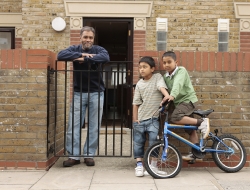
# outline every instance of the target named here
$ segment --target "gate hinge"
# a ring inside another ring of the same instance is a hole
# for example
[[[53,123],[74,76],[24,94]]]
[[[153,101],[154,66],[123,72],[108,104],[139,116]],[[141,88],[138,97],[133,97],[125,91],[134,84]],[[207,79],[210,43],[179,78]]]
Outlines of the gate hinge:
[[[130,110],[128,110],[128,117],[130,114]]]

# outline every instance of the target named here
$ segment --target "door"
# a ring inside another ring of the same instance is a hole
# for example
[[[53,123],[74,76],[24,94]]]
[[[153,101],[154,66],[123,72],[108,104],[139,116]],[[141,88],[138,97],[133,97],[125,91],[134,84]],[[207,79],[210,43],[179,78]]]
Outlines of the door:
[[[110,63],[105,64],[104,69],[104,79],[106,88],[105,95],[104,113],[104,117],[112,122],[122,122],[126,127],[131,128],[132,122],[132,98],[133,55],[133,18],[118,19],[114,18],[83,18],[83,26],[90,26],[96,29],[95,41],[94,43],[103,47],[109,52],[110,58]]]

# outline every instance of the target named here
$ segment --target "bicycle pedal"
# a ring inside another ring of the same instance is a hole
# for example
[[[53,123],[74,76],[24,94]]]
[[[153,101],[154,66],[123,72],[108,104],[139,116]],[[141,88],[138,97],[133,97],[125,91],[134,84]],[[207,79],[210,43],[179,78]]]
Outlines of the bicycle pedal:
[[[197,162],[202,162],[204,160],[197,158],[193,160],[188,160],[188,162],[187,160],[188,164],[195,164]]]
[[[188,164],[194,164],[195,162],[195,160],[190,160],[186,162],[188,162]]]

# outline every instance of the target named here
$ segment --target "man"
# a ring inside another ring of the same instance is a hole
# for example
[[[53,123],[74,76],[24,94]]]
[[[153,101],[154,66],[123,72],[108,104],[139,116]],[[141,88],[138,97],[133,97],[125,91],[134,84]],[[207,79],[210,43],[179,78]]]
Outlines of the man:
[[[102,47],[97,45],[93,45],[95,34],[94,28],[86,26],[81,29],[80,36],[80,40],[81,44],[71,46],[66,49],[59,52],[58,55],[58,60],[69,60],[73,61],[74,72],[73,76],[74,88],[74,99],[70,110],[68,128],[66,142],[66,150],[72,157],[62,163],[64,167],[70,167],[77,164],[80,164],[80,154],[80,135],[87,107],[88,107],[89,111],[88,131],[82,154],[85,156],[84,161],[87,166],[94,166],[95,164],[93,159],[98,145],[98,129],[100,128],[101,124],[103,110],[104,96],[104,83],[102,77],[102,65],[110,60],[108,52]],[[80,113],[82,109],[82,116]]]

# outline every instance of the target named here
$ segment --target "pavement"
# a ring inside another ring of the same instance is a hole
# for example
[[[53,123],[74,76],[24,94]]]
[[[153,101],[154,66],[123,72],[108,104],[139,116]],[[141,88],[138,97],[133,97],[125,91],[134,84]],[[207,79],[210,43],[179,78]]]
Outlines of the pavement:
[[[250,190],[250,168],[244,168],[240,171],[236,173],[226,173],[218,168],[182,168],[181,172],[174,178],[166,179],[155,179],[150,176],[139,177],[135,177],[134,170],[135,162],[133,158],[103,157],[95,157],[96,166],[88,167],[82,162],[78,165],[68,168],[62,167],[62,162],[67,158],[61,158],[51,167],[49,171],[37,170],[4,170],[0,171],[0,190],[183,190]]]

